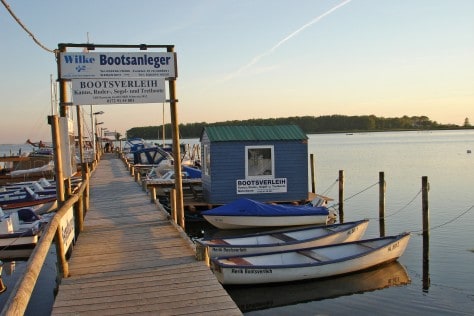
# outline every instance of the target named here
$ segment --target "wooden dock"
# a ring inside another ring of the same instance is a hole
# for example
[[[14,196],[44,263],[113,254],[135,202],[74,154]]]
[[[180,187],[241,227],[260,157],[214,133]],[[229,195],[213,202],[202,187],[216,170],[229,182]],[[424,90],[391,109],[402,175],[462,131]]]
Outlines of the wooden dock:
[[[62,278],[51,315],[111,315],[132,314],[173,315],[203,314],[210,315],[242,315],[237,306],[217,280],[205,262],[196,260],[192,243],[181,229],[168,220],[167,215],[154,204],[150,200],[130,175],[122,161],[113,154],[105,154],[91,179],[90,206],[84,222],[84,231],[80,234],[69,262],[69,278]]]

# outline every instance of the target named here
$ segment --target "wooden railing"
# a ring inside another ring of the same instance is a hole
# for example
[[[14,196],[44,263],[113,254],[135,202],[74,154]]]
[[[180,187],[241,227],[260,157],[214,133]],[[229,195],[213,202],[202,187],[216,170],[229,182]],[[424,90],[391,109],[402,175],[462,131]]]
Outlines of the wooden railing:
[[[59,208],[54,216],[46,226],[38,243],[28,259],[26,268],[24,273],[17,281],[11,292],[9,297],[2,310],[0,315],[23,315],[28,305],[32,293],[45,260],[52,243],[55,243],[58,260],[59,272],[59,277],[68,277],[68,264],[66,258],[66,250],[63,245],[63,238],[60,225],[61,220],[72,207],[74,211],[75,227],[75,239],[82,230],[84,217],[89,205],[89,178],[87,175],[83,180],[77,191],[68,198]]]

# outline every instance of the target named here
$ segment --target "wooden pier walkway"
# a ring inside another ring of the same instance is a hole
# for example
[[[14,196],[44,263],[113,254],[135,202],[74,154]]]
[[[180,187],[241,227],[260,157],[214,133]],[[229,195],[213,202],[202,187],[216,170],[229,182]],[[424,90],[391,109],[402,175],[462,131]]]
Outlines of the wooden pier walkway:
[[[175,315],[203,314],[208,315],[243,315],[203,261],[196,261],[193,247],[185,234],[168,220],[165,213],[157,208],[135,182],[121,160],[112,154],[105,154],[98,167],[91,178],[90,207],[85,219],[83,232],[80,234],[69,262],[70,277],[62,279],[53,308],[52,315],[120,315],[124,314]]]

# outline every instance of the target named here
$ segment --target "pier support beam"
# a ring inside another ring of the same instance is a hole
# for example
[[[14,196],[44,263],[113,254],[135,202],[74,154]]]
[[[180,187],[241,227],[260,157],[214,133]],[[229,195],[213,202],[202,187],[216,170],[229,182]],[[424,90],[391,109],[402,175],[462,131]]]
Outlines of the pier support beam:
[[[175,181],[176,199],[176,203],[174,207],[177,216],[176,219],[177,224],[183,228],[185,228],[184,211],[183,193],[182,184],[181,161],[179,138],[178,111],[177,111],[176,84],[176,78],[170,78],[169,81],[170,105],[172,134],[173,141],[172,143],[173,149],[172,147],[174,162]],[[174,52],[174,47],[168,47],[166,52]]]

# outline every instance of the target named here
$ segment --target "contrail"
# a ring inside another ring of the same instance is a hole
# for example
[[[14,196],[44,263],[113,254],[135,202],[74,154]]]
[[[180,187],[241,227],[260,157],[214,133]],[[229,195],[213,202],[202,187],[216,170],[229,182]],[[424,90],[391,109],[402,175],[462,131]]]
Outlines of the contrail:
[[[223,81],[227,81],[235,77],[258,62],[262,58],[271,54],[278,48],[289,40],[294,37],[307,28],[314,24],[318,22],[338,9],[342,7],[352,0],[345,0],[340,3],[329,10],[318,16],[284,38],[271,48],[267,51],[261,54],[254,57],[250,62],[239,69],[233,73],[228,75]]]

